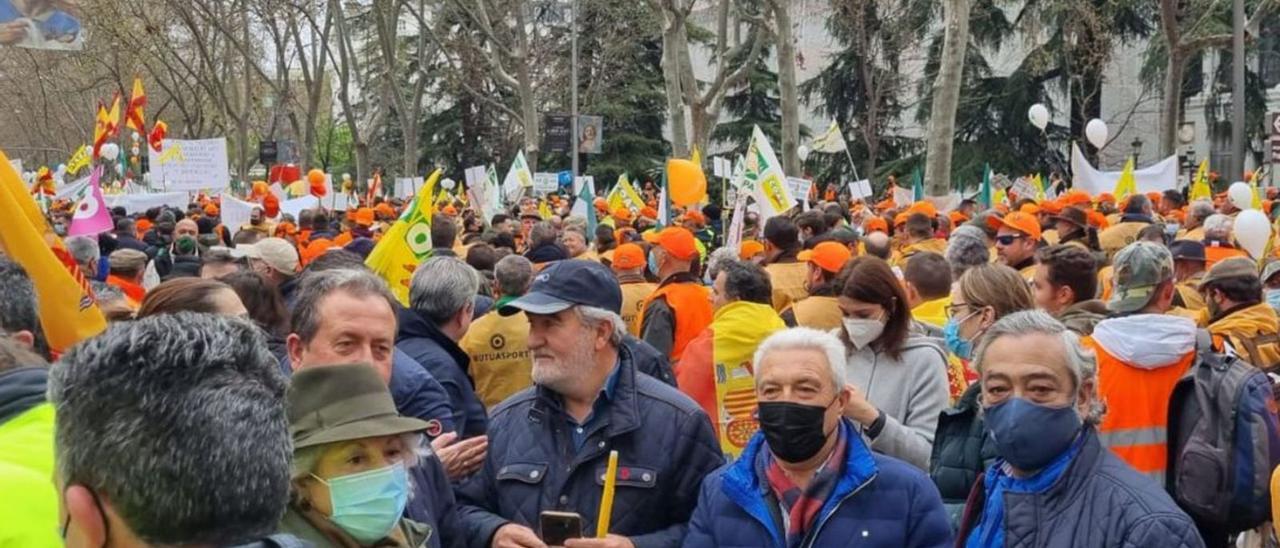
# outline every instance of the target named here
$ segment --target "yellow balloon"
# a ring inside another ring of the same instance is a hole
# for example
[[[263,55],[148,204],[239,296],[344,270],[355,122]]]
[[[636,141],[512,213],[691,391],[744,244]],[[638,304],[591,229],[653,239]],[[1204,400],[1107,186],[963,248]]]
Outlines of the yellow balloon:
[[[669,159],[667,164],[668,184],[672,203],[678,206],[687,206],[699,203],[705,199],[707,184],[705,174],[699,165],[689,160],[681,159]]]

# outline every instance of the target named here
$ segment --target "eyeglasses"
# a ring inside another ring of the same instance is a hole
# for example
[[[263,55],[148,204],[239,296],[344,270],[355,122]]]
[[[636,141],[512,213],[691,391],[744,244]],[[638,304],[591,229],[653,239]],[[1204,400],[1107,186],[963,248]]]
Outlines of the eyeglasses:
[[[944,309],[947,318],[950,319],[954,318],[961,313],[960,311],[973,307],[965,302],[960,304],[953,304],[947,305]]]
[[[1007,235],[997,236],[995,240],[997,244],[1006,246],[1011,245],[1017,240],[1026,237],[1020,234],[1015,235]]]

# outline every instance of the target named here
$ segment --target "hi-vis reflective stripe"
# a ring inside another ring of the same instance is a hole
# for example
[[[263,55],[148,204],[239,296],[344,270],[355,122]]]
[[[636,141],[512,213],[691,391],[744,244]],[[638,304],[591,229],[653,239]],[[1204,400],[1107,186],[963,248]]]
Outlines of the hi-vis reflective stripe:
[[[1104,446],[1111,448],[1145,445],[1164,444],[1167,440],[1167,431],[1165,427],[1148,427],[1142,428],[1116,429],[1100,433],[1100,440]]]

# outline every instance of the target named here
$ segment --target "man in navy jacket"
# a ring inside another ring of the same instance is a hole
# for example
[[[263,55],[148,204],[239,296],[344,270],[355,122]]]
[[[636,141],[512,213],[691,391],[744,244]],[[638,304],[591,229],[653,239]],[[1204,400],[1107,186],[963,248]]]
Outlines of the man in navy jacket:
[[[852,394],[844,381],[844,346],[833,335],[807,328],[794,328],[773,334],[757,348],[754,370],[760,429],[737,460],[706,478],[683,546],[687,548],[738,547],[940,547],[952,544],[951,530],[938,490],[922,472],[900,460],[871,452],[852,422],[841,415]]]
[[[627,328],[615,311],[621,307],[622,293],[610,269],[591,261],[558,261],[537,275],[528,293],[498,310],[502,314],[524,309],[530,320],[529,347],[534,360],[532,374],[535,385],[505,400],[492,414],[489,431],[490,451],[481,469],[456,491],[472,546],[544,546],[536,532],[543,511],[575,512],[583,517],[583,539],[568,540],[566,546],[580,548],[679,547],[696,501],[697,487],[705,476],[722,464],[723,458],[707,416],[696,403],[671,386],[637,371],[632,351],[622,343]],[[610,451],[619,452],[616,494],[607,538],[596,539],[598,510]]]

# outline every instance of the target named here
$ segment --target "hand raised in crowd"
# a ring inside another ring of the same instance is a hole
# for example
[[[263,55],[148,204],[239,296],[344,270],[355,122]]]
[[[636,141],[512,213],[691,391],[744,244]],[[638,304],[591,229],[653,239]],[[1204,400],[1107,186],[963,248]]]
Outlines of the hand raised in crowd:
[[[461,441],[457,441],[457,432],[448,432],[431,441],[433,449],[445,468],[446,475],[452,480],[463,478],[475,472],[482,465],[487,454],[488,442],[487,436],[478,436]]]
[[[547,548],[547,546],[532,529],[515,523],[509,523],[499,528],[495,533],[491,545],[492,548]]]
[[[858,387],[852,384],[846,384],[846,389],[850,391],[851,395],[850,399],[844,408],[843,413],[845,416],[864,426],[869,425],[876,420],[879,414],[879,410],[872,404],[868,401],[866,397]]]
[[[566,541],[565,548],[634,548],[634,545],[628,537],[619,535],[610,534],[605,538],[601,539],[595,538],[590,538],[570,539]]]

